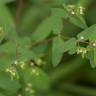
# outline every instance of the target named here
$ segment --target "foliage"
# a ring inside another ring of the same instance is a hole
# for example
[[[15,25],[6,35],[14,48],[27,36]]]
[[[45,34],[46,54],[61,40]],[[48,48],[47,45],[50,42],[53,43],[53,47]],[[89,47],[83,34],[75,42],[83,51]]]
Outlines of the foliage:
[[[89,85],[93,87],[96,83],[95,79],[96,79],[95,73],[96,61],[96,23],[94,15],[96,15],[94,11],[96,7],[90,5],[96,1],[94,0],[73,0],[70,2],[67,0],[1,0],[0,3],[0,96],[71,96],[96,96],[95,88],[91,88]],[[91,67],[88,67],[90,63]]]

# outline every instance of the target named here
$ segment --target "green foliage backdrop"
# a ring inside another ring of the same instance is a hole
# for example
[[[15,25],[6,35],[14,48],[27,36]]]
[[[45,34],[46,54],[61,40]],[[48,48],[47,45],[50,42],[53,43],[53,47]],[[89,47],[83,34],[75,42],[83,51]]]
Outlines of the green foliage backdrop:
[[[96,40],[96,1],[94,0],[0,0],[0,96],[96,96]]]

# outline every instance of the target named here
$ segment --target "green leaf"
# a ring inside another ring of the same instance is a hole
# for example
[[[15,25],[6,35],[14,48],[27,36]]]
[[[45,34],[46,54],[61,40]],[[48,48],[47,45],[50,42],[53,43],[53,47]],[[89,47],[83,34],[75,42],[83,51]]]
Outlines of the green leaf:
[[[26,83],[30,82],[33,86],[33,88],[39,91],[43,91],[48,90],[50,85],[49,82],[49,78],[47,74],[45,73],[47,72],[45,72],[41,69],[37,67],[29,67],[31,68],[27,67],[25,71],[24,69],[22,72],[22,76],[25,83]],[[42,85],[43,83],[43,87]],[[27,77],[27,78],[26,79],[26,77]]]
[[[2,70],[6,68],[12,64],[16,58],[16,45],[15,44],[11,42],[8,42],[6,43],[1,46],[0,47],[0,69]]]
[[[53,26],[52,30],[54,34],[60,34],[63,28],[63,19],[64,19],[68,18],[68,14],[67,13],[64,9],[58,8],[52,8],[52,18],[53,16],[52,20]]]
[[[45,55],[45,52],[48,47],[48,44],[40,44],[42,45],[34,46],[32,47],[32,51],[37,55],[35,56],[41,57]]]
[[[35,29],[36,27],[37,29],[37,26],[40,22],[38,22],[39,17],[41,22],[42,19],[44,20],[44,17],[48,16],[50,11],[50,8],[47,6],[37,6],[39,7],[35,6],[31,6],[31,5],[27,8],[28,9],[24,11],[22,15],[22,18],[20,20],[18,25],[17,25],[19,32],[23,35],[29,35],[32,31],[32,34]]]
[[[52,53],[52,62],[53,66],[57,66],[60,62],[62,58],[64,52],[68,52],[70,54],[74,54],[76,51],[77,46],[76,45],[77,42],[75,38],[72,38],[66,41],[65,41],[62,39],[58,37],[57,37],[53,40]]]
[[[50,1],[42,0],[31,0],[29,1],[33,4],[50,4],[54,6],[58,5],[62,5],[61,4],[66,2],[66,0],[48,0]]]
[[[78,27],[82,28],[83,29],[87,28],[86,22],[85,21],[83,17],[81,16],[77,16],[73,15],[75,16],[70,16],[69,19],[69,21]]]
[[[18,38],[16,37],[17,35],[15,28],[15,24],[13,19],[7,7],[3,5],[0,5],[0,13],[3,13],[1,14],[0,15],[0,26],[3,30],[4,33],[9,37],[13,37],[16,38],[14,37]]]
[[[48,3],[50,3],[52,7],[55,6],[61,6],[62,4],[66,4],[67,2],[67,0],[51,0],[52,1]],[[49,1],[50,1],[50,0],[49,0]]]
[[[42,22],[36,30],[32,35],[32,40],[36,41],[40,41],[48,37],[50,34],[52,30],[52,25],[53,27],[52,22],[52,18],[50,17],[48,18]]]
[[[34,59],[39,56],[36,56],[34,52],[32,52],[34,51],[30,49],[31,43],[31,39],[28,37],[21,37],[20,39],[19,37],[17,41],[19,45],[18,46],[18,50],[20,54],[19,57],[20,60],[27,60]]]
[[[0,95],[1,96],[6,96],[1,93],[0,94]]]
[[[68,40],[64,43],[64,49],[63,49],[65,53],[66,51],[69,52],[69,54],[74,54],[76,51],[77,45],[76,47],[77,41],[75,38],[72,38]]]
[[[61,8],[52,8],[52,14],[53,16],[57,16],[58,19],[67,19],[68,18],[68,14],[66,10]]]
[[[63,28],[63,24],[62,19],[60,19],[57,17],[55,15],[53,21],[54,19],[53,24],[53,26],[52,30],[54,34],[60,34],[61,33]]]
[[[96,24],[93,25],[83,31],[76,36],[80,39],[82,36],[84,39],[85,40],[90,40],[88,41],[92,42],[96,40]],[[96,66],[96,49],[94,48],[89,47],[88,50],[89,50],[88,53],[88,57],[87,57],[89,60],[92,67],[93,68],[95,68]]]
[[[10,92],[13,93],[17,92],[19,90],[20,86],[19,82],[15,80],[10,80],[12,79],[8,76],[2,73],[1,75],[0,73],[0,88]]]
[[[33,61],[36,57],[35,53],[32,51],[26,48],[21,48],[19,49],[20,53],[19,59],[22,60],[26,61],[27,60],[33,59]]]
[[[47,72],[45,72],[39,68],[36,69],[39,74],[38,76],[35,75],[31,75],[34,77],[31,78],[33,86],[39,91],[42,90],[48,90],[50,85],[49,78],[47,74],[45,73]],[[43,87],[42,85],[43,83]],[[33,70],[34,70],[34,69],[33,68]],[[33,85],[33,83],[34,83],[34,84]],[[41,86],[42,86],[42,87],[41,88]]]
[[[31,44],[32,43],[30,38],[28,37],[21,37],[17,39],[17,43],[18,43],[20,47],[27,48],[29,48]]]
[[[93,25],[81,32],[77,35],[78,38],[83,37],[84,37],[85,40],[92,40],[90,41],[95,40],[96,40],[96,24]]]
[[[62,23],[63,18],[67,18],[68,16],[68,14],[66,13],[67,12],[62,9],[58,8],[53,8],[52,11],[52,15],[48,18],[43,21],[32,35],[32,39],[36,41],[36,40],[39,41],[40,41],[48,37],[51,33],[52,30],[55,34],[56,34],[60,33],[62,29],[63,25],[63,21]]]
[[[60,62],[62,58],[64,50],[64,42],[60,37],[56,37],[56,39],[55,37],[53,41],[52,52],[52,62],[53,66],[57,66]]]
[[[87,58],[89,59],[91,67],[94,68],[96,67],[96,48],[88,47],[88,51]]]

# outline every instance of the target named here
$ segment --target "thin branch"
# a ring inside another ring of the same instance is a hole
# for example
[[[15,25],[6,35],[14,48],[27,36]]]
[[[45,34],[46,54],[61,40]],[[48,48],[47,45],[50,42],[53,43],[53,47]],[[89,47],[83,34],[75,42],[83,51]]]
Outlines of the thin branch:
[[[23,7],[23,0],[17,0],[16,3],[17,3],[16,6],[16,25],[19,23],[20,17]]]
[[[33,46],[37,46],[38,45],[47,43],[51,41],[56,37],[58,37],[58,35],[56,36],[54,36],[41,41],[37,41],[33,43],[32,44],[30,47],[31,49]],[[61,35],[59,36],[64,40],[68,40],[74,37],[69,37]],[[82,43],[89,44],[89,42],[87,41],[81,40],[77,40],[77,43],[81,42]]]

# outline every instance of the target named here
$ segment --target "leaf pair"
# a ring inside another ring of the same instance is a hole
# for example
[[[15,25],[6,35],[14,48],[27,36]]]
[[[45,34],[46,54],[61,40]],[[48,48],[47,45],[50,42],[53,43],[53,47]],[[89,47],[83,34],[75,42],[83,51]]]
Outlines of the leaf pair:
[[[64,52],[69,52],[69,54],[74,54],[76,51],[76,39],[73,38],[68,40],[69,41],[64,41],[62,38],[58,37],[57,37],[53,40],[52,53],[52,62],[53,66],[57,66],[60,62],[63,56]]]
[[[32,39],[36,41],[41,41],[48,37],[51,33],[52,31],[57,34],[58,32],[59,34],[62,29],[63,23],[62,24],[62,19],[67,17],[65,13],[64,15],[65,11],[59,8],[56,9],[53,9],[52,12],[52,16],[50,16],[42,22],[36,30],[32,35]]]

